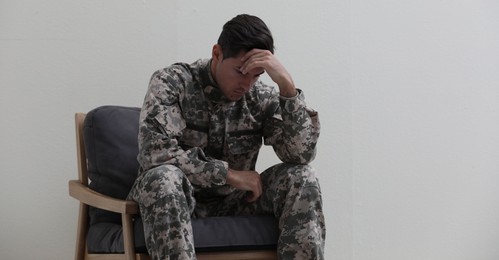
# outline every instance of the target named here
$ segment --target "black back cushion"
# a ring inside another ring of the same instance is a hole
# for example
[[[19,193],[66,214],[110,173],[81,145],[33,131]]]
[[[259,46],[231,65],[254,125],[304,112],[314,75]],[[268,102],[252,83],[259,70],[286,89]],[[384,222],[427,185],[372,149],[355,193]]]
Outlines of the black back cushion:
[[[120,199],[126,198],[137,176],[139,165],[137,161],[138,147],[138,131],[140,108],[134,107],[112,106],[103,106],[94,109],[87,114],[84,123],[84,138],[86,153],[88,160],[88,173],[90,181],[90,188],[100,193]],[[101,222],[108,222],[121,223],[121,216],[117,214],[93,208],[89,210],[90,220],[90,224]]]

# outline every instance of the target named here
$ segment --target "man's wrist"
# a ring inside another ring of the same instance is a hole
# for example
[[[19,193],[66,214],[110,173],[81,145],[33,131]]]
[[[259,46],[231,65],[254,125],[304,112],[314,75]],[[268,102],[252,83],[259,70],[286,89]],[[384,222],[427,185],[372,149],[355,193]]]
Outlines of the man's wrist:
[[[296,97],[299,93],[297,89],[293,86],[294,87],[286,88],[280,88],[279,93],[280,96],[284,98],[292,98]]]
[[[226,184],[231,185],[232,187],[232,182],[234,173],[230,168],[227,171],[226,180]]]
[[[295,87],[293,82],[292,79],[288,79],[281,83],[278,83],[279,91],[280,95],[284,97],[290,98],[295,97],[298,93],[298,92]]]
[[[297,90],[295,89],[293,90],[281,91],[280,89],[280,96],[287,98],[292,98],[297,96],[298,94]]]

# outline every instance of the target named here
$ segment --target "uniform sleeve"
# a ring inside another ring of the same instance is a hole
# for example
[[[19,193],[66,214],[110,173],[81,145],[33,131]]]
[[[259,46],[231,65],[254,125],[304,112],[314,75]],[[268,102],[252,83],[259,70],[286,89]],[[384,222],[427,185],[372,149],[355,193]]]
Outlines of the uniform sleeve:
[[[312,109],[306,106],[303,93],[299,88],[298,93],[296,97],[289,98],[281,97],[276,98],[272,116],[270,116],[264,129],[264,139],[265,145],[271,145],[279,158],[284,162],[299,164],[308,164],[315,158],[316,152],[316,146],[320,132],[320,125],[318,113]]]
[[[192,183],[204,187],[210,187],[213,185],[221,185],[225,184],[228,167],[226,162],[206,157],[201,148],[195,147],[185,150],[179,145],[179,141],[186,126],[179,104],[179,98],[182,94],[186,78],[185,72],[180,69],[171,68],[155,72],[150,81],[149,87],[145,97],[143,106],[141,110],[139,126],[139,138],[138,136],[139,149],[138,160],[143,172],[155,167],[166,164],[174,165],[183,171]]]

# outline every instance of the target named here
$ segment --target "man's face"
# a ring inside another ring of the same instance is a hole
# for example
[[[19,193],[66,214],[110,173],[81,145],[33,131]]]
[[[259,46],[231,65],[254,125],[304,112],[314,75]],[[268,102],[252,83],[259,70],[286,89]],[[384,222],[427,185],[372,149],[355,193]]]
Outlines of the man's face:
[[[241,52],[238,56],[231,58],[223,59],[223,55],[220,48],[214,49],[218,47],[215,46],[213,51],[212,70],[212,74],[220,89],[227,98],[232,101],[237,101],[247,92],[248,92],[258,79],[260,75],[264,73],[264,69],[260,68],[255,68],[244,75],[240,70],[242,65],[241,58],[244,56],[245,52]]]

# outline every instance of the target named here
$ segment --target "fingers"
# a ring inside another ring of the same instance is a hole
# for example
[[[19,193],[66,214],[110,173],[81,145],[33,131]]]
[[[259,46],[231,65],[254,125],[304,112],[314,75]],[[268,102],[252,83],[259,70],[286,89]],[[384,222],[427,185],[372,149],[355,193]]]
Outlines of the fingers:
[[[253,49],[249,51],[241,58],[241,60],[243,63],[247,61],[251,57],[256,56],[254,57],[262,56],[266,56],[273,55],[270,51],[266,50],[257,49]]]
[[[252,190],[247,193],[246,200],[248,202],[253,202],[257,200],[262,194],[263,192],[261,182],[259,182],[259,183],[256,187],[256,189]]]
[[[244,75],[245,74],[252,70],[256,68],[261,68],[265,70],[271,69],[270,68],[274,65],[271,65],[275,62],[273,61],[274,57],[272,53],[270,51],[266,50],[253,49],[245,54],[240,60],[244,63],[241,67],[241,71]]]
[[[261,179],[259,174],[255,174],[257,175],[252,175],[252,178],[247,182],[248,186],[249,193],[247,198],[245,199],[249,202],[253,202],[255,201],[262,195],[263,191]]]
[[[237,171],[230,169],[229,172],[227,182],[230,185],[236,188],[236,189],[248,191],[248,195],[245,199],[249,202],[253,202],[257,200],[261,196],[263,192],[263,187],[261,177],[258,172],[254,171]]]
[[[252,192],[248,192],[246,197],[245,200],[250,203],[255,202],[261,195],[261,194],[259,195]]]

